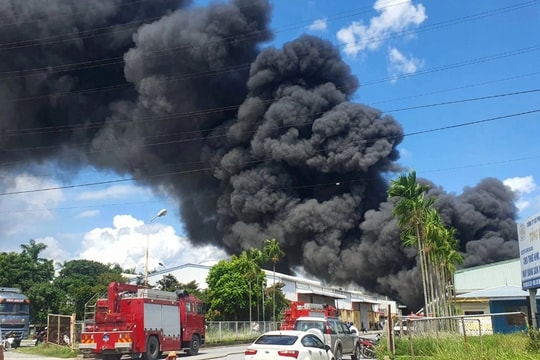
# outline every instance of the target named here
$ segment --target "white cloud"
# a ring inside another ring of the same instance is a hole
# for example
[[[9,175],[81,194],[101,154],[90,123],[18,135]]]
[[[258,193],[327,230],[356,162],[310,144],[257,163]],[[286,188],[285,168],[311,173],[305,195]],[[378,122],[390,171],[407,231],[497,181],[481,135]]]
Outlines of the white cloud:
[[[514,191],[520,194],[526,194],[534,192],[537,188],[533,176],[527,176],[525,177],[517,177],[509,178],[503,181],[504,184],[509,187]]]
[[[386,37],[393,33],[404,31],[419,25],[427,19],[425,9],[423,4],[413,5],[412,1],[394,0],[377,0],[373,8],[378,11],[379,15],[370,19],[369,25],[365,25],[361,22],[354,22],[348,26],[339,30],[337,33],[338,40],[345,45],[344,52],[352,57],[364,50],[375,50],[381,46]]]
[[[84,211],[75,216],[77,217],[75,218],[84,218],[95,217],[99,215],[100,213],[100,211],[98,210],[87,210],[89,211]]]
[[[515,204],[516,206],[520,212],[523,211],[531,206],[531,202],[528,200],[518,200]]]
[[[389,50],[389,64],[388,71],[392,77],[392,81],[395,82],[400,75],[407,74],[413,74],[417,72],[423,65],[423,61],[412,56],[407,57],[394,47]]]
[[[148,240],[149,257],[148,265],[149,271],[158,268],[160,261],[170,267],[186,263],[198,263],[214,259],[222,259],[227,257],[224,251],[212,246],[194,247],[187,238],[177,235],[173,227],[164,225],[156,221],[149,225],[128,215],[116,215],[113,220],[113,226],[109,228],[96,228],[87,233],[84,237],[80,258],[97,261],[104,263],[117,263],[125,269],[136,268],[137,273],[144,273],[146,244]]]
[[[141,194],[146,193],[145,189],[141,187],[126,185],[115,185],[101,190],[81,192],[78,198],[81,200],[94,200],[109,199],[120,198],[129,196],[133,196],[137,194]]]
[[[40,257],[47,259],[52,259],[55,263],[61,263],[71,260],[71,256],[68,252],[64,250],[62,246],[55,238],[51,237],[45,237],[41,238],[35,239],[36,243],[42,243],[48,246],[41,254],[40,252]]]
[[[534,193],[537,189],[537,186],[532,176],[528,176],[524,177],[515,177],[506,179],[502,182],[511,189],[517,194],[518,198],[515,203],[516,206],[520,212],[522,212],[527,209],[530,209],[533,205],[538,203],[538,201],[532,201],[530,194]]]
[[[411,158],[413,153],[406,148],[401,147],[399,148],[400,158]]]
[[[55,188],[59,187],[59,184],[51,180],[26,174],[20,174],[11,176],[7,173],[2,173],[4,177],[0,179],[0,188],[2,192],[10,195],[0,197],[0,236],[12,236],[35,226],[42,220],[51,220],[55,215],[54,209],[64,200],[64,196],[61,190]],[[51,189],[51,190],[31,192],[37,189]]]
[[[318,19],[308,26],[308,29],[314,31],[323,31],[327,30],[327,22],[326,18],[322,18],[324,19]]]

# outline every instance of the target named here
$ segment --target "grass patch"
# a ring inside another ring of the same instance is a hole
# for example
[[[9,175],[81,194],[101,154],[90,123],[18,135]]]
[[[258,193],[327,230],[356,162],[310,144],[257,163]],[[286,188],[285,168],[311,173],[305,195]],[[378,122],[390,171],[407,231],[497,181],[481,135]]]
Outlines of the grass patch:
[[[390,359],[403,360],[407,360],[417,358],[436,360],[468,360],[472,359],[479,360],[531,360],[540,358],[540,352],[531,343],[537,345],[537,341],[525,333],[517,333],[513,334],[503,334],[485,335],[481,337],[467,337],[466,343],[462,336],[451,336],[435,338],[414,338],[410,340],[406,338],[398,338],[395,345],[396,353],[394,356],[387,348],[386,339],[381,339],[378,350],[378,359],[382,359],[387,355]]]
[[[71,348],[64,346],[58,346],[58,345],[42,343],[37,346],[24,347],[20,347],[15,350],[8,350],[11,351],[16,351],[22,353],[28,354],[45,356],[61,358],[76,358],[79,354],[78,350],[72,351]]]

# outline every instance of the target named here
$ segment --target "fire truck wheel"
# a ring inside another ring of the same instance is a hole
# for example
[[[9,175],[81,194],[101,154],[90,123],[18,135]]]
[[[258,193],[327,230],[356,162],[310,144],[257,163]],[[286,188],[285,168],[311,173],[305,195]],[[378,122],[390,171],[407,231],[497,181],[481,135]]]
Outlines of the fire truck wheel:
[[[191,355],[195,355],[198,353],[200,346],[200,340],[198,335],[193,335],[190,347],[188,354]]]
[[[157,360],[160,354],[160,347],[159,340],[154,336],[150,336],[147,341],[147,343],[145,357],[146,360]]]

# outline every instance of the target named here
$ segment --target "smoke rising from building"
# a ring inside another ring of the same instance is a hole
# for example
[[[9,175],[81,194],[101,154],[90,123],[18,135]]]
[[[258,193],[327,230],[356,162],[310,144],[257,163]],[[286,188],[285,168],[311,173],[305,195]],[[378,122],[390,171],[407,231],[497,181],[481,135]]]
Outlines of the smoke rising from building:
[[[15,0],[4,0],[0,2],[0,50],[3,56],[0,62],[0,161],[3,169],[29,169],[46,161],[53,161],[59,166],[76,169],[88,165],[131,177],[179,201],[182,218],[193,244],[215,244],[234,254],[250,247],[260,247],[265,238],[276,238],[288,256],[278,265],[283,272],[298,267],[332,284],[356,283],[371,291],[387,294],[417,309],[421,303],[421,278],[415,261],[416,249],[403,249],[387,195],[388,179],[400,172],[398,146],[405,135],[398,121],[368,106],[349,101],[360,84],[333,44],[306,34],[278,48],[265,45],[273,37],[270,30],[271,6],[266,0],[240,0],[194,8],[186,1],[159,0],[155,1],[95,0],[91,2],[59,0],[23,2]],[[517,257],[514,194],[497,179],[487,179],[459,195],[449,194],[433,183],[430,194],[439,198],[437,205],[445,222],[456,228],[462,251],[466,254],[465,267]]]

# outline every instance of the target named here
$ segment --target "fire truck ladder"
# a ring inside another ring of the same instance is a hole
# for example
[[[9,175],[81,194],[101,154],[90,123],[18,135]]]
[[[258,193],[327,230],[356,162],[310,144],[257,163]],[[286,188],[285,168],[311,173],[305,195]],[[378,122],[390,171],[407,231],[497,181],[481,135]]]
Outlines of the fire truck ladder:
[[[93,324],[95,321],[96,304],[98,299],[101,297],[100,294],[96,293],[85,303],[84,320],[84,326],[85,328],[87,324]]]

